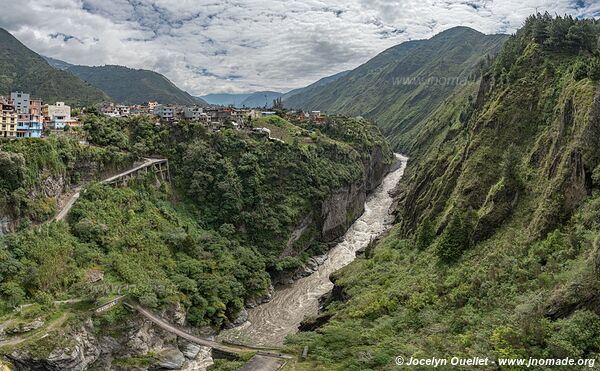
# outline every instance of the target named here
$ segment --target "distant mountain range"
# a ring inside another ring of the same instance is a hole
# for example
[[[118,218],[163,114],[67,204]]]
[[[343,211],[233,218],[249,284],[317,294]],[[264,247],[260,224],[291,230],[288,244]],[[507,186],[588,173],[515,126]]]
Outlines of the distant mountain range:
[[[319,84],[318,82],[296,93],[283,98],[286,107],[363,116],[378,123],[397,151],[406,147],[406,140],[411,135],[406,135],[416,128],[447,98],[459,88],[470,82],[474,82],[478,73],[491,61],[491,56],[497,54],[508,36],[504,35],[486,35],[467,27],[456,27],[445,31],[427,40],[408,41],[388,49],[354,70],[342,74],[332,81]]]
[[[284,93],[272,91],[261,91],[252,93],[230,94],[226,93],[218,94],[210,94],[198,97],[210,104],[215,105],[242,107],[253,107],[251,108],[265,107],[269,108],[273,106],[273,101],[278,98],[284,95]]]
[[[262,91],[251,93],[242,93],[234,94],[224,93],[210,94],[199,97],[210,104],[215,105],[242,107],[265,107],[265,105],[270,108],[273,104],[273,100],[281,97],[284,101],[297,94],[308,94],[319,88],[331,83],[346,75],[350,71],[345,71],[323,78],[314,83],[302,88],[295,89],[285,93],[270,91]]]
[[[0,28],[0,95],[6,95],[11,91],[20,90],[25,91],[48,102],[64,101],[68,104],[80,106],[89,105],[110,99],[103,91],[68,72],[54,68],[47,63],[42,57],[26,47],[7,31]]]
[[[139,69],[134,69],[118,65],[90,66],[75,65],[49,57],[45,57],[49,64],[58,69],[67,71],[87,82],[93,86],[103,91],[117,102],[124,104],[139,104],[154,100],[162,103],[191,105],[195,104],[208,105],[203,100],[194,97],[177,87],[163,75],[149,70]]]

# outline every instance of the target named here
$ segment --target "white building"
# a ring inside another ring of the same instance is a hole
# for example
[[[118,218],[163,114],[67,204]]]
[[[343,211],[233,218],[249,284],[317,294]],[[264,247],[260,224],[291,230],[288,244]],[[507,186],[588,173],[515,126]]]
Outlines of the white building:
[[[17,91],[15,92],[11,92],[11,99],[15,106],[15,110],[19,113],[24,114],[29,114],[30,112],[30,94]]]
[[[174,117],[174,108],[171,106],[163,105],[159,104],[154,108],[153,113],[161,118],[161,119],[166,120],[172,120]]]
[[[130,107],[125,105],[117,105],[116,108],[117,111],[119,116],[122,117],[126,117],[130,115]]]
[[[58,102],[54,105],[47,105],[47,117],[51,120],[71,120],[71,107],[67,105],[63,102]]]
[[[45,105],[42,110],[45,118],[48,122],[52,123],[52,126],[57,129],[63,129],[66,125],[75,126],[70,123],[75,121],[71,119],[71,107],[67,105],[63,102],[56,102],[56,105]]]

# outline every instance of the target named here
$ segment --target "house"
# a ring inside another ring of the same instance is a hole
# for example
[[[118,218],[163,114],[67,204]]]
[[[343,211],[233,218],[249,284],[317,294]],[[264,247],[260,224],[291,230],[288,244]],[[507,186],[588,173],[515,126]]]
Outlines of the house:
[[[17,138],[41,138],[43,129],[43,124],[41,121],[41,115],[34,115],[27,113],[18,113],[17,122]]]
[[[203,113],[203,111],[202,107],[194,106],[192,107],[185,107],[183,111],[183,114],[184,118],[190,120],[195,121],[200,120],[201,117]]]
[[[170,121],[174,119],[175,113],[174,107],[168,105],[164,105],[160,104],[154,107],[153,112],[154,114],[158,116],[163,120]]]
[[[79,126],[79,121],[71,119],[71,108],[63,102],[56,102],[56,105],[44,105],[42,108],[42,113],[44,117],[44,120],[52,125],[53,128],[58,129],[63,129],[66,125],[73,126]]]
[[[30,94],[18,91],[14,92],[11,92],[11,100],[13,103],[18,114],[19,113],[28,114],[30,111]]]
[[[30,98],[29,94],[21,92],[14,92],[10,95],[19,101],[18,105],[20,106],[20,113],[17,109],[17,103],[15,103],[15,110],[17,110],[17,138],[41,138],[43,130],[42,101],[43,100],[35,98]]]
[[[0,96],[0,138],[17,138],[17,123],[18,115],[12,102]]]
[[[117,105],[115,108],[117,112],[119,117],[128,117],[130,114],[130,107],[125,105]]]

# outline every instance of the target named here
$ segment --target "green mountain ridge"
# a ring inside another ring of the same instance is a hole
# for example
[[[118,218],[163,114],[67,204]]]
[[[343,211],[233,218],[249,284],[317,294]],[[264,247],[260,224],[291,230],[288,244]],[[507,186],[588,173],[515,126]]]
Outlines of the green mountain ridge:
[[[478,357],[522,359],[596,358],[600,352],[600,283],[598,278],[600,242],[600,63],[597,39],[600,34],[600,21],[578,20],[568,17],[552,19],[548,14],[530,17],[521,29],[507,40],[500,54],[477,82],[462,87],[412,130],[400,138],[411,158],[403,180],[399,183],[396,225],[364,259],[359,259],[331,277],[337,286],[319,318],[308,321],[303,327],[311,330],[292,336],[289,348],[299,353],[306,345],[312,350],[305,364],[314,369],[338,370],[395,369],[396,356],[422,358]]]
[[[8,94],[12,91],[22,90],[51,103],[62,100],[68,104],[79,106],[95,104],[110,98],[100,90],[96,88],[67,72],[58,70],[49,65],[42,57],[29,49],[5,30],[0,28],[0,94]]]
[[[429,114],[462,85],[473,82],[492,56],[497,53],[507,37],[506,35],[485,35],[467,27],[454,27],[426,40],[409,41],[390,48],[333,82],[304,93],[296,94],[284,100],[286,107],[332,112],[343,112],[350,115],[359,115],[377,122],[396,150],[404,150],[406,134],[419,125]]]
[[[95,66],[72,65],[65,70],[69,72],[105,92],[116,101],[123,104],[139,104],[150,101],[155,100],[160,103],[171,104],[193,105],[198,104],[207,105],[207,103],[200,99],[192,96],[188,93],[180,89],[176,86],[164,76],[156,72],[142,69],[132,69],[127,67],[115,65]]]

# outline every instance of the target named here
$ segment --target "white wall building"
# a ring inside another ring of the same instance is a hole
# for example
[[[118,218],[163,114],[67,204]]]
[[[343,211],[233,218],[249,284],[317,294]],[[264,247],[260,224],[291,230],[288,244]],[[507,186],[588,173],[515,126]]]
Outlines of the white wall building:
[[[71,120],[71,107],[67,105],[63,102],[58,102],[54,105],[47,105],[47,115],[50,120]]]

